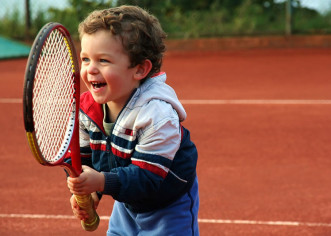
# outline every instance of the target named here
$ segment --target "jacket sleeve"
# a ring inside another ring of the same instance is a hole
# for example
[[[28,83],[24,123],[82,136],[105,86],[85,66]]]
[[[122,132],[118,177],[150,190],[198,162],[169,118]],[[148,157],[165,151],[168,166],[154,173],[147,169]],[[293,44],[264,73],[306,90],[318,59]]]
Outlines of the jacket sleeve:
[[[166,177],[172,164],[173,159],[180,145],[181,139],[181,135],[179,119],[177,114],[170,104],[158,100],[150,102],[142,108],[136,118],[134,127],[137,131],[137,143],[131,157],[131,164],[126,167],[120,167],[112,169],[111,172],[105,172],[105,186],[104,193],[112,195],[116,200],[128,203],[144,201],[152,196],[159,190],[162,183]]]

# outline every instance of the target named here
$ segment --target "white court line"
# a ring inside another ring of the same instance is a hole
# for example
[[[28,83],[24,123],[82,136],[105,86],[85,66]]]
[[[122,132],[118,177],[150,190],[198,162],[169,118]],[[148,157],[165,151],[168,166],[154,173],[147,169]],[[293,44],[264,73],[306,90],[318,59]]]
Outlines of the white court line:
[[[283,226],[300,226],[319,227],[331,227],[331,223],[318,223],[306,222],[286,221],[264,221],[244,220],[226,220],[218,219],[220,220],[214,219],[198,219],[199,223],[205,223],[224,224],[237,224],[256,225],[264,225]]]
[[[22,103],[22,99],[14,98],[0,98],[0,103],[5,104],[17,104]]]
[[[75,216],[71,215],[55,215],[37,214],[0,214],[0,218],[13,218],[30,219],[77,219]],[[108,220],[109,218],[109,216],[100,216],[98,217],[102,220]]]
[[[229,104],[250,105],[259,105],[257,104],[266,105],[302,105],[314,105],[331,104],[331,100],[279,100],[269,100],[265,99],[259,100],[242,99],[236,100],[237,99],[233,100],[229,99],[231,100],[180,100],[182,104],[193,105],[224,105]]]
[[[214,219],[198,219],[199,224],[200,223],[204,223],[223,224],[234,224],[257,225],[262,225],[285,226],[297,226],[322,227],[331,227],[331,223],[316,223],[308,222],[286,221],[265,221],[243,220],[236,220]],[[76,219],[76,217],[69,215],[57,215],[35,214],[0,214],[0,218],[9,218],[32,219],[72,219]],[[101,221],[102,220],[109,220],[109,216],[100,216]]]
[[[331,100],[297,100],[299,99],[291,100],[280,100],[282,99],[277,100],[259,99],[261,100],[255,99],[252,100],[248,99],[230,99],[228,100],[180,100],[182,104],[187,105],[224,105],[228,104],[249,105],[260,105],[258,104],[265,105],[321,105],[326,104],[324,105],[329,105],[331,104]],[[0,104],[18,104],[22,103],[22,99],[16,98],[0,98]]]

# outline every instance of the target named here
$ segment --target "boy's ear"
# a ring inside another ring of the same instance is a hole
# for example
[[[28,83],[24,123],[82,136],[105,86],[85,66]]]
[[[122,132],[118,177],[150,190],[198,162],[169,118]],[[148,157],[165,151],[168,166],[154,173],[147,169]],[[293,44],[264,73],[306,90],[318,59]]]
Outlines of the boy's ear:
[[[148,74],[151,71],[152,67],[152,63],[149,59],[145,59],[141,64],[137,65],[137,69],[135,75],[135,79],[138,80],[144,79]]]

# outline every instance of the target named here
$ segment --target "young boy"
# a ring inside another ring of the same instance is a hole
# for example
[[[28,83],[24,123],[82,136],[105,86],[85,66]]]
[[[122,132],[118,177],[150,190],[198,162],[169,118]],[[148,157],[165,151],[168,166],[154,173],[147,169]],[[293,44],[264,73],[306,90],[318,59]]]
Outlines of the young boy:
[[[185,120],[186,114],[173,89],[165,83],[166,73],[159,73],[165,48],[164,41],[166,36],[157,19],[139,7],[131,6],[122,6],[114,8],[92,12],[79,26],[81,42],[81,77],[89,91],[81,95],[80,124],[80,140],[83,169],[83,173],[77,178],[68,178],[68,186],[71,192],[77,195],[92,194],[96,208],[102,195],[111,195],[115,200],[109,223],[108,235],[199,235],[197,217],[199,204],[198,187],[196,174],[197,152],[195,145],[191,142],[189,132],[179,123]],[[75,215],[82,220],[88,217],[87,213],[79,209],[74,196],[70,200]]]

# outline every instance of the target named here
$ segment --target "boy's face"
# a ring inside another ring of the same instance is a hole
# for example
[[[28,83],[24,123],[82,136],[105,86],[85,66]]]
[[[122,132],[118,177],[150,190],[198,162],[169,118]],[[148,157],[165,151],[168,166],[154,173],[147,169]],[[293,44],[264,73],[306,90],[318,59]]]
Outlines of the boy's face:
[[[104,30],[100,30],[92,34],[84,34],[81,40],[81,52],[80,56],[82,61],[81,70],[81,75],[82,79],[92,95],[95,101],[100,104],[108,103],[112,103],[118,106],[123,107],[131,95],[132,91],[139,86],[139,80],[136,79],[135,75],[137,71],[137,67],[129,68],[130,64],[129,56],[124,51],[121,41],[118,37],[112,35],[112,33]]]

